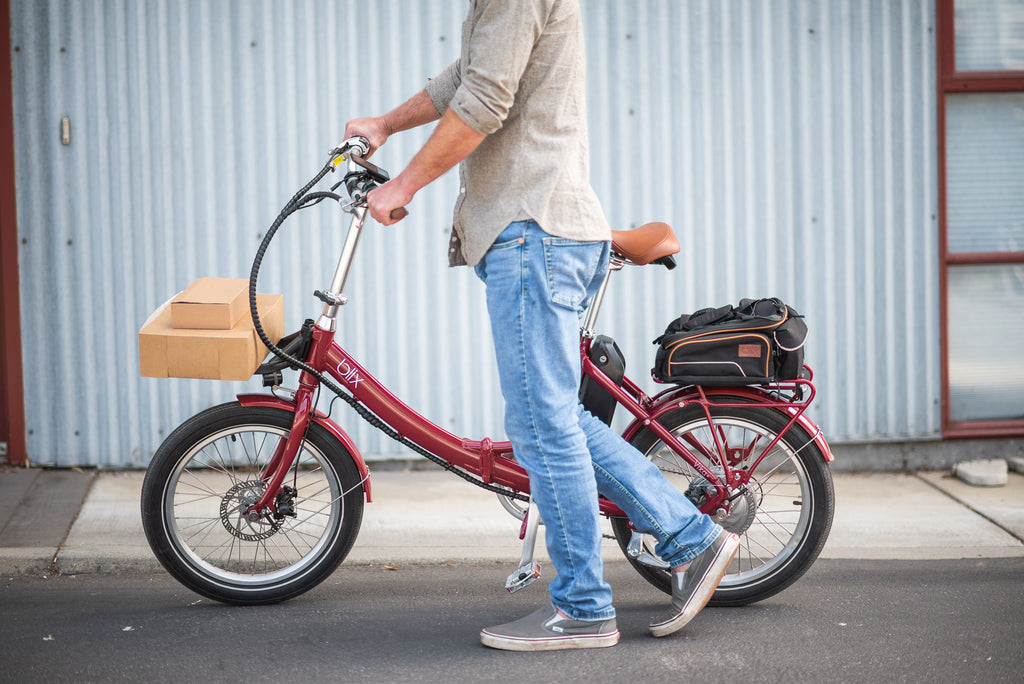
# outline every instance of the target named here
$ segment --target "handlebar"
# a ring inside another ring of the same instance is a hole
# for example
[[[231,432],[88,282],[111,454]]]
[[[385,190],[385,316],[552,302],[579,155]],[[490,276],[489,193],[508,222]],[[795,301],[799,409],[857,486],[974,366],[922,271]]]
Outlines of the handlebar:
[[[347,161],[348,155],[364,158],[370,153],[370,145],[369,141],[366,137],[357,135],[345,140],[334,148],[329,153],[332,158],[332,164],[336,166],[343,161]]]
[[[376,187],[388,182],[390,178],[388,172],[365,159],[369,153],[370,145],[368,139],[362,136],[354,136],[347,139],[330,151],[331,160],[329,165],[332,171],[344,162],[348,164],[346,173],[342,181],[350,197],[357,203],[362,203],[367,193]]]
[[[370,146],[369,140],[363,136],[358,135],[347,139],[330,151],[332,170],[342,163],[348,161],[348,171],[343,181],[351,198],[357,202],[361,202],[369,191],[378,186],[388,182],[390,178],[388,172],[366,160],[365,157],[369,154]],[[392,219],[399,220],[409,213],[403,208],[397,208],[391,211]]]

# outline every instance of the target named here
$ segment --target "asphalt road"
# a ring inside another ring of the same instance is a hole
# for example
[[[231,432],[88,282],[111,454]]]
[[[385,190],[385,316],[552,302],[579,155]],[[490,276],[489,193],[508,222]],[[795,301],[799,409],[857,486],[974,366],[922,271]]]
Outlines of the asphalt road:
[[[166,574],[0,578],[0,682],[311,682],[589,681],[594,682],[1018,682],[1024,669],[1024,558],[950,561],[864,561],[820,560],[797,584],[774,598],[743,608],[708,608],[680,633],[664,639],[650,638],[645,625],[667,611],[667,597],[647,585],[623,562],[608,563],[607,575],[615,590],[622,640],[611,649],[525,654],[494,651],[479,645],[478,629],[528,614],[546,598],[542,581],[512,596],[501,589],[508,566],[495,564],[340,568],[327,582],[300,598],[275,606],[241,608],[214,604],[184,589]]]

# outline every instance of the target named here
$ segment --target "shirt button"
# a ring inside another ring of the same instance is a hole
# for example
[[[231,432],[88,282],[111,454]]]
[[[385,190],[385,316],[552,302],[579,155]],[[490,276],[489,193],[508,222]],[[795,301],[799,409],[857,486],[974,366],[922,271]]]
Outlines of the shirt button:
[[[466,192],[466,188],[464,187],[460,187],[459,193],[461,194],[465,194]]]

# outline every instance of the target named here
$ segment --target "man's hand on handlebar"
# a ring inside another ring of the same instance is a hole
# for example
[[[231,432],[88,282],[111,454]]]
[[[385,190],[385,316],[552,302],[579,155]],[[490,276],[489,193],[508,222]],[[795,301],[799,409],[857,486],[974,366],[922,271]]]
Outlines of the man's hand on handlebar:
[[[382,225],[393,225],[409,214],[405,207],[412,199],[412,195],[402,192],[394,182],[389,182],[370,192],[366,198],[370,215]],[[346,124],[345,137],[362,136],[370,142],[370,150],[365,158],[369,157],[386,142],[389,136],[383,117],[354,118]]]
[[[367,198],[372,218],[385,225],[390,225],[399,221],[408,214],[404,208],[418,191],[444,174],[472,153],[486,136],[466,124],[450,107],[440,118],[440,122],[424,146],[413,158],[406,169],[391,181],[368,193]],[[351,120],[346,126],[346,135],[361,134],[369,140],[374,150],[386,140],[390,131],[400,131],[437,119],[438,115],[427,94],[423,91],[396,110],[383,117]],[[388,123],[389,116],[402,122],[396,125]]]
[[[389,134],[385,125],[382,117],[368,117],[366,118],[358,118],[347,122],[345,129],[345,139],[357,136],[365,137],[370,142],[370,149],[364,158],[368,158],[387,141]]]
[[[399,179],[395,179],[369,192],[366,197],[367,206],[371,216],[382,225],[391,225],[405,218],[409,212],[404,207],[412,201],[412,194],[405,192],[401,187]]]

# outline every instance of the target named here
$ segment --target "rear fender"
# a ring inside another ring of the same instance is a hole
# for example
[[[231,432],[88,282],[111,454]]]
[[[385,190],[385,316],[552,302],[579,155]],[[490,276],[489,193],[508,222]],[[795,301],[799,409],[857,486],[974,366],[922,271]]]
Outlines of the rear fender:
[[[700,394],[694,386],[684,386],[668,392],[657,398],[651,407],[650,412],[652,419],[657,419],[669,411],[700,400]],[[716,388],[704,387],[704,394],[710,398],[718,397],[732,397],[752,404],[765,403],[769,401],[764,392],[754,387],[738,386]],[[804,413],[797,418],[796,423],[811,436],[821,452],[826,462],[832,462],[834,457],[820,428]],[[622,435],[628,441],[645,427],[645,422],[639,419],[633,421]],[[792,417],[797,412],[796,408],[775,407]]]
[[[349,452],[360,474],[362,481],[367,502],[372,502],[368,468],[360,452],[348,434],[327,416],[319,412],[315,412],[311,420],[325,429],[340,442]],[[277,408],[294,412],[295,404],[272,395],[260,394],[237,394],[237,399],[243,407],[262,407]]]

